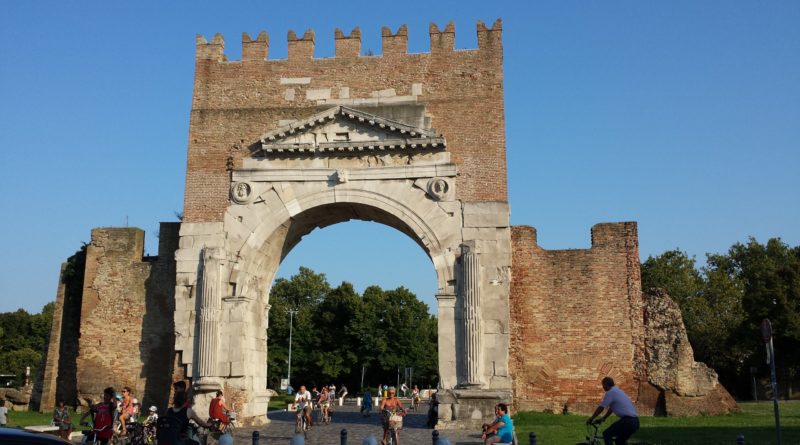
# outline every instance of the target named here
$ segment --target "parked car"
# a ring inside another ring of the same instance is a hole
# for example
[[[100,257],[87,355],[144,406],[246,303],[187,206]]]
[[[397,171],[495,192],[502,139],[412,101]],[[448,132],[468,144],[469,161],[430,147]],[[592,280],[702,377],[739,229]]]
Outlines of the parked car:
[[[69,444],[71,443],[56,436],[50,434],[29,432],[20,429],[10,428],[0,428],[0,444],[5,445],[62,445]]]

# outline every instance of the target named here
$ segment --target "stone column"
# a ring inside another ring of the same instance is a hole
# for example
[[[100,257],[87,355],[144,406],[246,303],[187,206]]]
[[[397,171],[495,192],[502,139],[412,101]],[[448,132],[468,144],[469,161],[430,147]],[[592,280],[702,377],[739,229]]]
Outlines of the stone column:
[[[481,382],[480,366],[481,358],[481,335],[480,268],[479,257],[475,251],[475,247],[467,244],[462,244],[462,259],[464,326],[464,351],[465,365],[464,380],[461,386],[480,386]]]
[[[218,248],[204,248],[202,252],[202,285],[200,297],[200,321],[198,338],[199,346],[199,353],[197,370],[199,379],[195,384],[202,389],[212,389],[220,386],[215,378],[217,374],[217,346],[219,334],[218,329],[220,313],[222,290],[222,271],[226,259],[224,249]]]

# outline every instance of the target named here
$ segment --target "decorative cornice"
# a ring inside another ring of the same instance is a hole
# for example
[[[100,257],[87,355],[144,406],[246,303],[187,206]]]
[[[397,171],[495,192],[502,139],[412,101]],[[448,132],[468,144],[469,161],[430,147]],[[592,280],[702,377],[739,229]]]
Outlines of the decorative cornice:
[[[279,128],[264,134],[260,139],[262,153],[266,155],[297,154],[342,154],[369,151],[379,151],[441,149],[446,149],[446,140],[432,129],[423,129],[373,115],[369,113],[344,106],[335,106],[308,118]],[[316,143],[308,142],[282,142],[285,138],[301,134],[320,126],[333,122],[339,116],[354,123],[370,127],[388,133],[392,137],[376,140],[321,142]]]
[[[346,168],[348,181],[359,180],[379,180],[454,177],[458,174],[455,164],[437,164],[433,165],[403,166],[358,168]],[[337,173],[337,169],[330,168],[272,169],[241,169],[233,171],[232,179],[236,182],[286,182],[309,181],[329,181]]]

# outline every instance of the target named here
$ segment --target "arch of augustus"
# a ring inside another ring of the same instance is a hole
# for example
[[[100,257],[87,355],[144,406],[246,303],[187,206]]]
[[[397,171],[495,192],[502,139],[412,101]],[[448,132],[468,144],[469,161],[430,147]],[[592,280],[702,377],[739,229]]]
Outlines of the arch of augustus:
[[[266,387],[269,289],[283,257],[311,230],[354,219],[379,222],[405,233],[429,255],[437,277],[439,371],[442,388],[440,422],[443,427],[474,425],[489,417],[497,401],[513,402],[516,409],[590,412],[598,401],[599,378],[611,374],[647,414],[709,412],[736,407],[710,368],[694,362],[677,307],[663,294],[643,294],[639,274],[638,237],[636,223],[606,223],[593,227],[591,248],[548,251],[538,246],[534,228],[510,225],[507,191],[501,22],[477,25],[478,49],[454,50],[454,26],[430,26],[430,53],[408,54],[406,26],[382,32],[383,54],[363,57],[358,27],[348,35],[336,30],[334,58],[314,58],[315,34],[308,30],[301,38],[289,31],[287,60],[270,60],[268,34],[242,37],[242,60],[228,61],[220,34],[209,42],[198,36],[188,151],[183,222],[161,224],[158,257],[142,257],[143,231],[136,229],[96,228],[84,257],[72,257],[83,275],[61,273],[51,342],[39,395],[43,409],[57,398],[80,401],[108,384],[131,386],[144,397],[144,404],[165,404],[171,380],[189,377],[197,390],[199,405],[207,404],[214,391],[224,387],[251,424],[263,422],[272,391]],[[137,374],[119,367],[127,351],[102,341],[103,322],[121,310],[127,314],[114,325],[138,339]]]

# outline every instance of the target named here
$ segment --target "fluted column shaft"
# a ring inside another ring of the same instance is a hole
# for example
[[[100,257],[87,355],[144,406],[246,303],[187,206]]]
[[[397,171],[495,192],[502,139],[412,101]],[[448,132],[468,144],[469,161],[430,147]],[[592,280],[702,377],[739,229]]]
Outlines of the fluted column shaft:
[[[202,289],[200,297],[200,322],[198,338],[199,343],[198,372],[200,378],[216,375],[218,332],[219,316],[221,301],[222,269],[225,257],[223,249],[213,249],[205,248],[203,252],[202,279]]]
[[[478,255],[468,246],[462,246],[463,289],[464,295],[464,319],[465,327],[464,331],[465,351],[465,385],[480,385],[481,328],[480,301],[480,265]]]

